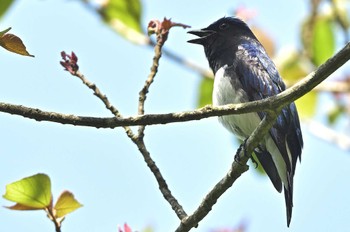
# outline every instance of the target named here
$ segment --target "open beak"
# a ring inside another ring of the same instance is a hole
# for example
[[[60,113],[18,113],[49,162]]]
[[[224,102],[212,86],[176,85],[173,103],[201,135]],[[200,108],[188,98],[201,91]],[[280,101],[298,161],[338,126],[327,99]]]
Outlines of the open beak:
[[[198,30],[188,31],[189,34],[192,34],[197,36],[201,38],[193,39],[186,42],[197,44],[203,45],[209,37],[215,33],[215,31],[205,29],[202,29]]]

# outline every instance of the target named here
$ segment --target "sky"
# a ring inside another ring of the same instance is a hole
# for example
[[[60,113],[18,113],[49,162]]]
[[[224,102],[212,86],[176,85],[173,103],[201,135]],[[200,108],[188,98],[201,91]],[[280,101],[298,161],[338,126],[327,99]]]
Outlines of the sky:
[[[37,173],[45,173],[51,177],[53,196],[57,198],[63,190],[70,190],[84,206],[68,216],[63,223],[62,231],[83,231],[87,232],[108,231],[117,231],[117,226],[127,223],[135,230],[140,231],[149,225],[157,232],[174,231],[180,222],[159,191],[155,179],[148,169],[136,147],[127,137],[121,128],[115,130],[78,127],[47,122],[39,122],[0,112],[0,188],[4,195],[6,184]],[[59,64],[61,51],[74,51],[79,58],[80,71],[100,88],[124,116],[136,115],[138,94],[149,72],[153,54],[152,49],[137,46],[123,39],[103,24],[100,19],[78,1],[34,1],[18,1],[0,21],[0,30],[12,27],[11,32],[21,37],[30,53],[36,58],[24,57],[0,50],[1,84],[0,101],[28,106],[50,111],[86,116],[107,117],[111,116],[104,106],[80,80],[69,75]],[[267,177],[261,176],[251,168],[222,196],[209,214],[194,231],[212,231],[219,228],[234,228],[241,223],[245,224],[248,232],[267,231],[271,232],[328,231],[342,231],[350,226],[350,187],[348,183],[350,158],[349,153],[312,135],[302,123],[305,148],[294,178],[294,205],[291,226],[287,228],[283,194],[277,193]],[[238,145],[232,135],[219,124],[215,117],[204,120],[146,127],[145,138],[146,145],[165,178],[171,191],[188,213],[194,211],[205,195],[228,171]],[[238,5],[254,9],[258,12],[254,23],[267,30],[277,44],[277,48],[298,46],[299,26],[308,9],[305,1],[223,1],[209,1],[205,4],[201,1],[167,1],[144,1],[143,26],[151,19],[171,18],[176,22],[188,24],[196,28],[202,28],[221,17],[230,15]],[[201,76],[163,56],[160,62],[159,71],[147,97],[146,113],[164,113],[195,109]],[[0,208],[0,231],[54,231],[53,225],[41,211],[18,212]],[[170,32],[166,47],[208,69],[202,48],[186,43],[192,37],[180,28],[176,28]],[[331,99],[326,94],[319,97],[316,120],[324,123],[324,114],[332,105]],[[8,206],[13,204],[5,199],[0,199],[0,205]]]

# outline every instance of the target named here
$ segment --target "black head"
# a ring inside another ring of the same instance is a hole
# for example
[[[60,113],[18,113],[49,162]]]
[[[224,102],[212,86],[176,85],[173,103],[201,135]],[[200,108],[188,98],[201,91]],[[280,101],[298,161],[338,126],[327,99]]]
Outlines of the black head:
[[[223,17],[205,28],[198,30],[190,31],[187,33],[193,34],[200,37],[200,38],[190,40],[187,42],[198,44],[205,46],[210,44],[214,40],[224,41],[243,36],[251,37],[256,38],[245,22],[237,18],[231,17]]]
[[[199,30],[189,31],[188,33],[198,36],[199,38],[187,41],[190,43],[199,44],[204,46],[205,52],[209,62],[213,59],[220,59],[219,55],[220,56],[227,56],[229,51],[232,60],[232,54],[234,51],[243,40],[250,39],[257,39],[247,25],[241,20],[237,18],[231,17],[223,17],[205,28]]]

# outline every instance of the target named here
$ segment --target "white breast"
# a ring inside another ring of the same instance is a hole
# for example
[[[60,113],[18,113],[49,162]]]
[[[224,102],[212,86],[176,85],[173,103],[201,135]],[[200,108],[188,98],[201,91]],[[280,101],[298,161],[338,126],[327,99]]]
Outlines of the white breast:
[[[225,70],[227,67],[227,65],[218,70],[215,75],[213,94],[213,105],[216,106],[224,105],[234,103],[238,103],[247,102],[248,98],[242,89],[238,78],[232,78],[225,75]],[[240,139],[244,140],[251,134],[261,121],[257,113],[246,113],[248,114],[232,115],[219,117],[219,121],[230,131],[237,135]]]
[[[228,77],[225,73],[226,65],[220,69],[216,72],[214,82],[213,97],[213,105],[217,106],[229,104],[234,103],[240,103],[247,102],[248,98],[244,91],[243,91],[240,83],[238,77]],[[233,115],[219,117],[219,121],[230,131],[237,135],[238,139],[244,140],[252,133],[259,124],[261,120],[257,113],[249,113],[245,114]],[[288,182],[286,172],[286,166],[281,154],[271,136],[267,134],[260,144],[265,147],[271,154],[274,162],[277,168],[279,174],[284,184],[284,186],[288,188]]]

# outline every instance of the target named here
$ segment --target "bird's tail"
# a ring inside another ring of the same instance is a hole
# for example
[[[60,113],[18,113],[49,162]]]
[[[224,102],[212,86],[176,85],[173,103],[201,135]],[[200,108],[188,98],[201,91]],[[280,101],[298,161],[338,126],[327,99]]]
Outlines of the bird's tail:
[[[282,184],[280,176],[279,177],[278,172],[275,163],[274,163],[271,155],[268,151],[264,149],[259,148],[255,150],[255,154],[266,173],[269,177],[275,188],[278,192],[281,192],[282,190]]]
[[[284,186],[285,203],[286,205],[287,223],[288,228],[289,227],[291,220],[292,215],[293,201],[293,178],[289,178],[288,183],[288,187]]]
[[[259,148],[255,150],[255,152],[256,156],[264,169],[266,173],[269,177],[275,188],[278,192],[282,192],[282,185],[284,190],[286,208],[287,220],[287,226],[289,227],[291,221],[293,204],[293,173],[289,173],[287,170],[287,183],[282,182],[275,164],[271,155],[267,150],[260,147]]]

